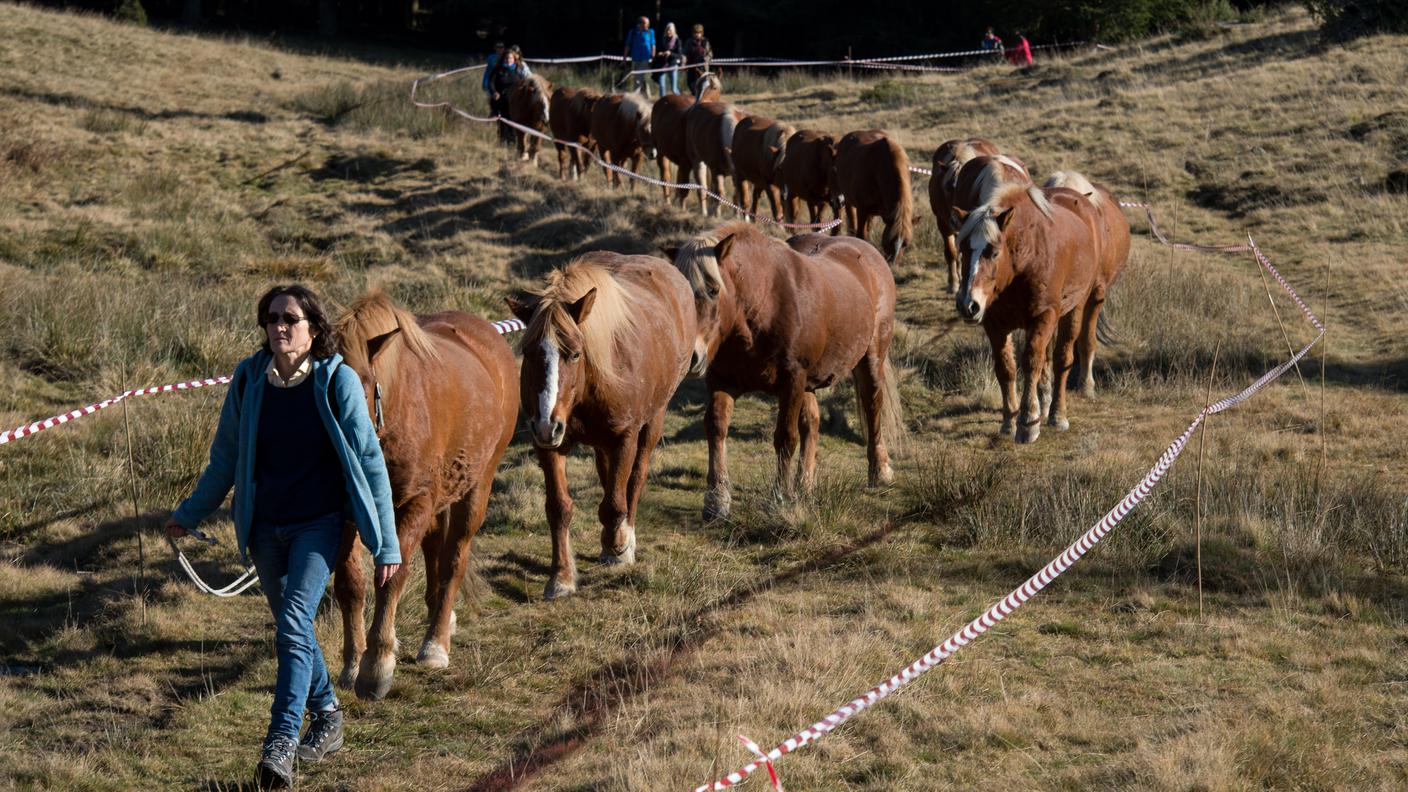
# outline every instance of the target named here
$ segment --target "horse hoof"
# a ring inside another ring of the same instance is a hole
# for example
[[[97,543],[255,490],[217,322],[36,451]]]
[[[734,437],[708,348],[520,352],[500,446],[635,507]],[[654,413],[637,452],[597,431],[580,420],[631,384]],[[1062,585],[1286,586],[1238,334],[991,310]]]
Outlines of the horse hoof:
[[[999,432],[1000,435],[1009,437],[1013,437],[1015,434],[1015,421],[1009,420],[1004,420],[1001,425]]]
[[[1093,383],[1087,383],[1080,389],[1081,397],[1093,399],[1096,395],[1096,390]]]
[[[378,701],[384,698],[391,688],[396,662],[394,654],[388,654],[369,663],[364,660],[362,668],[356,683],[356,694],[361,699]]]
[[[877,473],[871,475],[869,486],[873,488],[876,487],[886,487],[892,485],[894,481],[894,473],[891,466],[887,465]]]
[[[448,667],[449,662],[448,651],[432,641],[426,641],[420,651],[417,661],[421,667],[431,669],[443,669]]]
[[[344,689],[354,689],[358,679],[357,663],[353,662],[345,665],[338,680],[338,686]]]
[[[625,526],[627,534],[627,541],[624,547],[618,551],[614,548],[610,549],[604,549],[600,557],[600,563],[607,565],[629,565],[635,563],[636,540],[634,526]]]
[[[575,583],[565,583],[551,578],[546,585],[544,592],[544,600],[552,600],[568,596],[575,593],[577,588]]]
[[[1058,418],[1054,416],[1049,419],[1049,425],[1058,431],[1068,431],[1070,425],[1068,420],[1064,418]]]
[[[727,520],[731,512],[731,495],[728,491],[706,492],[703,513],[703,521],[708,522],[719,520]]]
[[[1017,428],[1015,435],[1015,442],[1022,444],[1027,444],[1035,442],[1038,438],[1040,434],[1039,422]]]

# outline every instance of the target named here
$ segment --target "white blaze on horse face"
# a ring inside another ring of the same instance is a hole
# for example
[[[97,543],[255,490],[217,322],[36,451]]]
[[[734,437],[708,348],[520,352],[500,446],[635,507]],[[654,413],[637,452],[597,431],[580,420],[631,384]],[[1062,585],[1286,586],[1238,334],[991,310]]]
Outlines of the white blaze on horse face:
[[[539,398],[539,409],[535,429],[540,438],[551,438],[553,413],[558,399],[559,379],[559,364],[560,356],[557,347],[550,341],[544,340],[541,345],[544,355],[545,384]]]
[[[985,242],[979,242],[978,246],[971,250],[967,276],[965,283],[964,295],[971,301],[977,303],[980,309],[976,318],[980,318],[985,307],[985,295],[982,289],[976,286],[976,278],[981,267],[982,257],[987,246]]]

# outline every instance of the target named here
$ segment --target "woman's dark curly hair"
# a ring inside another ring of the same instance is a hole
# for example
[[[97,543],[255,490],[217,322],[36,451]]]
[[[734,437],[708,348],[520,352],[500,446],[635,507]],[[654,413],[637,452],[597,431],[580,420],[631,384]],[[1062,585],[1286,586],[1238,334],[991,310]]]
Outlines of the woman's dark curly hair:
[[[256,314],[256,323],[264,334],[264,342],[261,347],[266,351],[271,351],[265,331],[264,317],[268,314],[273,300],[282,295],[289,295],[297,301],[309,323],[310,330],[313,336],[311,355],[316,358],[326,358],[339,351],[338,338],[331,322],[327,316],[317,295],[309,288],[301,284],[275,285],[259,299]]]

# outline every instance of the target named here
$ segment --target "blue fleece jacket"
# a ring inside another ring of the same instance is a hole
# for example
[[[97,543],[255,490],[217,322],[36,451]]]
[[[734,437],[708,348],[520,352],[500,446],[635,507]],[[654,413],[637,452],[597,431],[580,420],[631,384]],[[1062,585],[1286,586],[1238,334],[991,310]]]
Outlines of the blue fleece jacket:
[[[389,477],[376,433],[368,412],[366,396],[359,377],[337,354],[312,361],[317,409],[340,461],[348,490],[348,510],[358,528],[360,538],[378,564],[401,564]],[[261,349],[238,365],[227,394],[210,451],[210,461],[192,493],[172,515],[184,527],[192,529],[219,507],[233,486],[232,509],[239,552],[246,559],[254,506],[253,472],[260,411],[266,371],[272,359],[271,353]]]

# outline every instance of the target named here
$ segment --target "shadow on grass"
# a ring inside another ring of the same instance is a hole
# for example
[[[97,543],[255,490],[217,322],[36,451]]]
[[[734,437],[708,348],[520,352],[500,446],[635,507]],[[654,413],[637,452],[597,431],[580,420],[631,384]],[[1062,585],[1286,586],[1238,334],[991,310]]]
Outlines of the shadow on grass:
[[[75,94],[37,91],[19,87],[7,86],[0,89],[0,94],[30,101],[35,101],[54,106],[106,111],[128,115],[147,121],[160,121],[190,118],[212,120],[226,120],[252,124],[263,124],[269,121],[269,116],[253,111],[233,111],[225,113],[210,113],[188,110],[166,110],[154,111],[144,108],[103,101]]]

